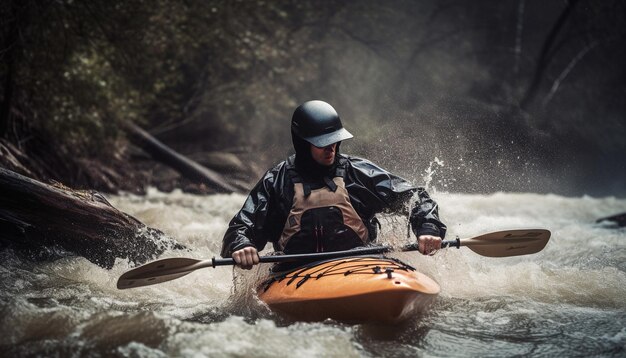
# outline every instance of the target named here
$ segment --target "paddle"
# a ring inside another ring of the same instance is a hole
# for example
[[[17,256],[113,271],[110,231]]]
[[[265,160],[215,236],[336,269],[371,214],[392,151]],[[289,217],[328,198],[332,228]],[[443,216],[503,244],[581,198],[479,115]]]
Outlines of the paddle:
[[[524,229],[520,230],[510,230],[494,232],[481,235],[473,238],[450,240],[446,240],[442,241],[442,248],[449,247],[467,247],[476,253],[488,257],[505,257],[532,254],[540,251],[546,246],[551,234],[549,230],[541,229]],[[407,251],[418,250],[418,243],[406,246],[402,251]]]
[[[493,232],[472,238],[449,240],[442,241],[442,248],[466,246],[476,253],[489,257],[504,257],[531,254],[541,251],[546,245],[550,237],[550,231],[542,229],[524,229]],[[221,259],[199,260],[187,258],[168,258],[155,261],[131,270],[120,276],[117,283],[117,289],[123,289],[139,287],[165,282],[179,278],[201,268],[223,266],[236,264],[232,258]],[[259,258],[261,263],[295,262],[300,261],[316,261],[344,257],[385,253],[394,250],[388,246],[380,246],[342,251],[289,255],[263,256]],[[415,251],[419,248],[416,243],[404,247],[401,251]]]

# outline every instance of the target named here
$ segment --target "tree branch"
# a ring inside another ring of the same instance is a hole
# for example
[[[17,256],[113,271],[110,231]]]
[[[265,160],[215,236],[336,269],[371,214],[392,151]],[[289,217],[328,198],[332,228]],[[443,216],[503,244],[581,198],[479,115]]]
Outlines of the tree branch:
[[[598,41],[593,41],[586,46],[582,49],[577,54],[569,63],[553,83],[549,93],[544,99],[542,103],[544,107],[548,104],[556,93],[561,83],[568,75],[571,71],[582,58],[590,51],[598,45]]]
[[[533,78],[525,94],[520,102],[520,109],[527,110],[529,106],[537,95],[537,92],[545,71],[550,61],[552,56],[549,56],[550,51],[557,37],[579,0],[570,0],[559,16],[545,40],[537,60]]]
[[[219,174],[187,158],[176,152],[162,143],[145,131],[132,123],[127,123],[126,127],[137,144],[155,159],[169,166],[191,180],[206,184],[219,192],[230,193],[240,191],[240,189],[230,184]]]

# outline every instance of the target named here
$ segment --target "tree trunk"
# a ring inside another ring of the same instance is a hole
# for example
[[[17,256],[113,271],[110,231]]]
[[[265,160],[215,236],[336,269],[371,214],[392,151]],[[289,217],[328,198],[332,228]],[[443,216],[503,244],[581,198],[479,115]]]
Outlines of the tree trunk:
[[[13,101],[14,85],[14,81],[16,49],[18,46],[18,26],[19,16],[16,2],[15,1],[10,4],[12,18],[9,19],[10,23],[6,37],[6,41],[2,46],[2,50],[7,52],[3,56],[5,59],[5,77],[3,82],[4,91],[2,100],[0,103],[0,138],[6,137],[10,126],[11,117],[11,110]]]
[[[100,194],[96,192],[74,191],[59,184],[51,185],[45,184],[0,167],[0,244],[4,247],[9,247],[34,259],[49,259],[70,254],[83,256],[93,263],[106,268],[112,268],[116,258],[128,259],[137,264],[153,259],[169,248],[182,249],[181,245],[158,230],[148,227],[135,218],[116,209]]]
[[[205,184],[218,192],[229,193],[240,191],[242,188],[237,187],[229,183],[219,174],[180,154],[167,146],[139,127],[129,122],[126,127],[129,132],[134,143],[136,144],[149,154],[156,160],[174,169],[189,180]]]

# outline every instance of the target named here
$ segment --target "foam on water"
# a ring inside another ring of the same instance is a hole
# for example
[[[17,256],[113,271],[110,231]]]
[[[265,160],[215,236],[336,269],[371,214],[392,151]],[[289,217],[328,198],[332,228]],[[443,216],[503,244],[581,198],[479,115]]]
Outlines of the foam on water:
[[[12,355],[46,355],[56,353],[159,357],[172,356],[269,356],[466,355],[486,355],[491,352],[507,355],[536,353],[561,354],[575,351],[610,355],[624,353],[626,321],[626,231],[594,222],[596,218],[626,211],[626,200],[614,198],[567,198],[554,195],[514,194],[470,195],[435,193],[442,217],[449,227],[448,237],[471,237],[495,230],[539,227],[551,230],[552,237],[546,248],[538,254],[507,258],[485,258],[465,249],[447,249],[430,258],[410,251],[396,254],[439,282],[442,288],[440,299],[429,315],[390,330],[391,338],[358,326],[342,325],[330,322],[313,324],[285,322],[268,311],[254,294],[254,285],[268,270],[263,265],[249,273],[226,267],[200,270],[171,282],[129,290],[116,290],[117,277],[132,267],[126,260],[118,260],[112,270],[103,269],[82,258],[70,257],[47,263],[32,263],[21,259],[10,251],[0,252],[0,302],[2,313],[0,324],[0,346],[9,347]],[[163,257],[190,257],[204,259],[219,255],[222,237],[228,222],[244,201],[242,194],[195,196],[178,191],[168,194],[151,189],[145,197],[122,195],[109,198],[113,205],[175,238],[191,250],[167,251]],[[406,243],[406,218],[386,218],[382,237],[397,246]],[[576,334],[587,338],[574,341]],[[465,349],[457,349],[460,341]]]

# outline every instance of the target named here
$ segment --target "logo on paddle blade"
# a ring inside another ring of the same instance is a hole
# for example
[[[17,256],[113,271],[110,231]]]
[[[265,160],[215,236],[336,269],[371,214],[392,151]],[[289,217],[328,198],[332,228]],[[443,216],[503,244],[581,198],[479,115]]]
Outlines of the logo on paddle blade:
[[[511,250],[523,249],[529,246],[512,246],[510,247],[509,247],[505,250],[508,250],[506,251]]]
[[[542,235],[542,232],[528,232],[518,235],[512,234],[510,233],[505,235],[504,238],[534,238],[538,237]]]

